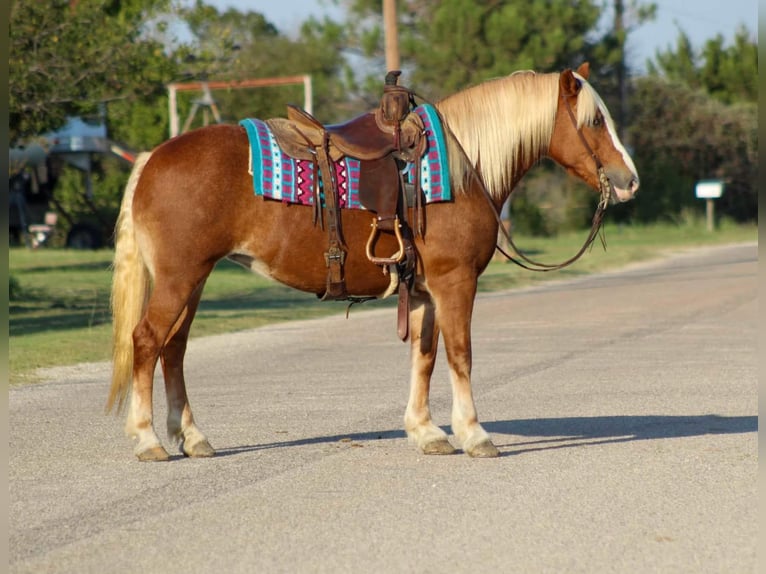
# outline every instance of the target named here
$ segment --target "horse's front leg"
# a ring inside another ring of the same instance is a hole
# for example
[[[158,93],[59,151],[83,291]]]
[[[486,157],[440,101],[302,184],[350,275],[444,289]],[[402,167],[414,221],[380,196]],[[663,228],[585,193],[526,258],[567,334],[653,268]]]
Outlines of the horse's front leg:
[[[464,451],[472,457],[497,457],[499,452],[479,422],[472,393],[471,382],[472,355],[471,340],[471,321],[476,288],[476,276],[456,277],[452,276],[443,278],[430,286],[436,306],[436,314],[443,337],[449,365],[453,392],[452,429],[454,434],[460,442]]]
[[[410,325],[411,349],[411,370],[410,393],[404,421],[406,431],[410,440],[415,443],[424,454],[452,454],[455,450],[448,440],[446,433],[432,422],[429,401],[430,382],[436,357],[439,330],[436,321],[433,302],[429,294],[418,290],[413,293],[411,300]]]

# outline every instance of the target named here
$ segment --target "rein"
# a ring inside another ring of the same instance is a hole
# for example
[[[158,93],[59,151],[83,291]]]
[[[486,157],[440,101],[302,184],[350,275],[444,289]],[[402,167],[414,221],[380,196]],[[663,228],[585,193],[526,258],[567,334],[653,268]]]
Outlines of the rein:
[[[601,230],[601,243],[606,249],[606,243],[602,228],[604,215],[611,197],[611,186],[601,161],[584,136],[581,129],[577,127],[577,121],[569,101],[572,95],[565,95],[564,100],[568,114],[583,145],[595,162],[599,180],[600,199],[596,211],[593,216],[591,229],[584,243],[580,249],[574,256],[559,264],[548,264],[535,261],[526,256],[515,244],[509,231],[506,231],[499,213],[477,169],[469,159],[461,144],[443,117],[433,103],[435,109],[443,125],[454,141],[469,166],[473,176],[479,185],[492,210],[499,227],[500,231],[516,253],[516,258],[508,253],[499,245],[495,246],[496,250],[510,261],[527,270],[541,272],[547,272],[562,269],[577,261],[593,243]],[[413,91],[412,93],[426,103],[432,103]]]

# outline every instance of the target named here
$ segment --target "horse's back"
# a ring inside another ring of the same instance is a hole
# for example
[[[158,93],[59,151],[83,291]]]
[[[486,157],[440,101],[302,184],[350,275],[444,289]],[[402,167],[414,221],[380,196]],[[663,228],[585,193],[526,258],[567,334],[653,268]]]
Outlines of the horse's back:
[[[166,141],[154,150],[142,177],[150,176],[164,179],[162,183],[170,188],[179,186],[188,181],[223,186],[230,185],[230,177],[239,175],[242,181],[248,181],[248,167],[249,147],[245,130],[239,126],[221,124],[197,129]],[[165,178],[172,178],[169,182]]]

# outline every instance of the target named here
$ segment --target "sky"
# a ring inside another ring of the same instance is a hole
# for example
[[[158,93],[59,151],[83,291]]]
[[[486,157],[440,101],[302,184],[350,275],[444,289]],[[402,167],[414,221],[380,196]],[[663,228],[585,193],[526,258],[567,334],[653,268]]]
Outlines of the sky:
[[[627,52],[629,66],[638,72],[644,71],[646,60],[653,57],[657,50],[674,49],[681,28],[690,38],[695,48],[701,48],[706,41],[721,33],[729,43],[739,26],[743,24],[756,36],[758,16],[758,0],[654,0],[658,7],[656,19],[634,30],[628,40]],[[337,19],[342,19],[342,10],[327,0],[205,0],[220,10],[232,7],[242,11],[256,11],[261,13],[281,31],[289,34],[295,32],[308,14],[320,17],[325,14]]]

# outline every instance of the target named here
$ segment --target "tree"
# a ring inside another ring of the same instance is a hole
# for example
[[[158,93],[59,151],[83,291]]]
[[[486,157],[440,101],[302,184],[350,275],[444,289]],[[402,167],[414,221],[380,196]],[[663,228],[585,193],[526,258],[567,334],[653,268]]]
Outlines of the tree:
[[[624,208],[641,221],[660,219],[678,220],[688,211],[700,207],[693,193],[695,182],[704,179],[717,178],[726,181],[726,192],[718,203],[720,212],[742,221],[755,219],[757,212],[757,104],[745,102],[727,106],[702,90],[693,88],[678,80],[649,76],[635,80],[631,132],[635,159],[642,177],[642,187],[637,201]]]
[[[613,113],[621,137],[624,137],[629,119],[627,114],[629,94],[629,67],[626,54],[626,44],[629,34],[645,22],[654,19],[657,7],[655,3],[646,3],[635,0],[614,0],[613,11],[613,25],[593,44],[592,54],[593,60],[597,65],[591,79],[599,86],[599,90]]]
[[[152,149],[168,137],[167,83],[173,81],[246,78],[310,73],[314,79],[315,108],[324,120],[333,120],[330,113],[344,98],[344,92],[336,77],[342,74],[344,63],[339,51],[344,39],[340,26],[330,22],[306,21],[299,40],[293,41],[285,37],[259,13],[231,10],[221,13],[200,1],[185,9],[174,0],[55,0],[43,4],[34,0],[20,0],[12,7],[9,76],[11,145],[22,144],[23,140],[61,127],[69,116],[98,116],[98,121],[106,121],[109,136],[137,150]],[[94,155],[90,175],[93,186],[84,203],[82,173],[57,162],[49,183],[56,186],[53,196],[74,219],[97,217],[108,229],[116,214],[128,172],[114,158]],[[215,92],[228,121],[235,122],[241,117],[283,115],[285,101],[303,101],[299,89],[290,92]],[[169,23],[188,25],[191,41],[178,42]],[[58,220],[64,231],[72,222],[63,217]],[[182,103],[189,112],[190,99]]]
[[[656,5],[635,0],[615,0],[615,24],[601,31],[604,2],[592,0],[556,0],[548,2],[530,2],[518,0],[399,0],[398,5],[401,53],[409,84],[416,86],[420,92],[439,97],[492,77],[504,75],[520,69],[533,69],[541,71],[557,71],[567,67],[576,67],[584,61],[591,60],[592,74],[604,95],[617,87],[616,77],[624,60],[624,45],[627,35],[655,13]],[[349,7],[349,36],[358,51],[368,57],[377,58],[378,69],[382,63],[381,0],[346,0]],[[367,86],[374,88],[379,84],[383,70],[379,69]],[[601,79],[613,79],[608,84]]]
[[[540,2],[483,0],[409,0],[399,2],[400,48],[403,66],[412,70],[406,82],[435,97],[443,96],[481,81],[520,69],[554,70],[578,65],[589,56],[591,46],[585,36],[595,27],[601,12],[597,2],[589,0]],[[350,36],[360,51],[369,57],[382,55],[381,11],[379,0],[352,0],[350,4]],[[380,82],[382,71],[374,78]]]
[[[182,15],[189,24],[193,38],[192,45],[195,56],[183,69],[192,77],[202,79],[236,80],[310,74],[312,78],[314,113],[325,122],[342,119],[346,91],[343,79],[349,69],[341,53],[345,42],[345,34],[341,26],[329,20],[319,21],[312,17],[302,24],[300,35],[294,40],[280,33],[278,29],[257,12],[240,12],[232,8],[222,12],[199,1]],[[284,86],[251,90],[217,91],[213,95],[226,121],[236,121],[244,117],[264,117],[285,116],[285,103],[303,103],[303,86]]]
[[[732,44],[727,46],[722,35],[718,35],[714,38],[707,41],[701,49],[695,48],[687,34],[680,29],[675,49],[657,50],[654,60],[647,61],[647,69],[649,74],[683,82],[690,87],[702,89],[721,102],[730,103],[742,101],[749,102],[757,102],[758,94],[758,64],[757,43],[745,26],[741,26],[736,32]]]
[[[11,8],[9,70],[9,129],[11,142],[59,128],[71,114],[87,116],[97,113],[103,103],[157,95],[174,72],[173,62],[165,56],[163,44],[151,37],[152,17],[169,5],[169,0],[54,0],[50,2],[38,2],[34,0],[17,0]]]
[[[684,217],[685,212],[701,207],[693,192],[695,183],[701,179],[716,178],[726,181],[726,191],[718,203],[718,212],[740,221],[751,221],[757,218],[757,44],[742,26],[736,33],[732,44],[727,47],[721,34],[707,41],[701,49],[695,48],[686,33],[680,30],[675,48],[657,52],[654,60],[648,62],[648,76],[634,81],[633,120],[630,130],[637,164],[642,175],[640,201],[624,210],[641,220]]]

